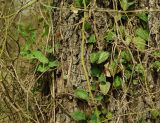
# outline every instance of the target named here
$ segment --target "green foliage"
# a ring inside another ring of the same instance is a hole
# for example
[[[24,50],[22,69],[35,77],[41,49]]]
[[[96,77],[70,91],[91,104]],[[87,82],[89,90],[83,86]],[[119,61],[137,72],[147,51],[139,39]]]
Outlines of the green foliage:
[[[124,49],[121,53],[122,63],[126,63],[130,61],[131,61],[131,57],[129,52],[125,50]]]
[[[145,40],[146,41],[148,41],[149,37],[149,31],[145,29],[141,28],[137,28],[135,34],[139,37]]]
[[[121,77],[117,76],[116,76],[113,83],[113,86],[117,89],[121,88],[122,84],[123,81]]]
[[[154,57],[160,57],[160,51],[155,51],[151,53]]]
[[[18,30],[21,35],[25,40],[25,44],[24,47],[21,47],[21,51],[20,53],[23,57],[31,60],[35,59],[39,61],[41,63],[38,66],[37,71],[41,72],[45,72],[51,68],[57,67],[59,66],[59,62],[56,60],[50,60],[39,50],[34,50],[30,49],[33,47],[31,47],[35,41],[36,37],[36,29],[35,29],[30,25],[21,25],[23,24],[19,25],[19,29]],[[49,27],[47,24],[44,24],[44,31],[42,33],[42,37],[46,36],[48,35]],[[52,52],[52,48],[47,47],[46,51],[50,53]]]
[[[99,82],[106,82],[106,77],[104,73],[100,73],[102,74],[98,77]]]
[[[91,116],[90,123],[100,123],[99,115],[102,113],[99,111],[95,111]],[[98,118],[97,116],[98,113]]]
[[[103,98],[103,96],[99,95],[97,96],[95,96],[95,100],[97,101],[101,101]]]
[[[96,38],[95,34],[92,34],[89,38],[88,43],[96,43]]]
[[[77,89],[74,91],[74,95],[79,98],[84,100],[88,100],[89,99],[89,95],[87,91],[81,89]]]
[[[94,52],[90,54],[90,59],[91,63],[95,63],[100,64],[104,62],[108,59],[110,54],[108,53],[110,52],[104,51],[97,51],[99,52]]]
[[[152,119],[156,119],[160,116],[160,112],[157,110],[152,110],[151,113],[151,117]]]
[[[146,42],[143,38],[139,37],[134,37],[134,38],[133,42],[134,40],[133,44],[134,43],[136,48],[140,51],[144,51],[145,50]]]
[[[94,66],[92,67],[91,68],[91,76],[94,77],[99,77],[101,73],[101,71],[99,67],[95,66]]]
[[[49,62],[48,58],[44,57],[46,56],[41,53],[43,52],[36,50],[38,51],[32,51],[32,53],[31,53],[35,59],[39,60],[41,63],[45,63],[44,64]]]
[[[86,116],[84,112],[78,111],[74,111],[76,112],[72,112],[71,115],[73,118],[74,119],[77,121],[86,120]]]
[[[35,42],[36,34],[36,29],[33,28],[32,25],[28,24],[30,25],[19,24],[18,27],[18,31],[22,37],[23,39],[24,37],[25,43],[25,47],[24,45],[23,51],[26,51],[30,49],[31,45]]]
[[[90,22],[86,21],[84,26],[85,30],[86,31],[87,31],[91,30],[92,26]]]
[[[111,31],[107,32],[107,33],[105,37],[105,40],[109,42],[113,41],[116,36],[116,33],[114,32]]]
[[[76,7],[83,7],[84,6],[83,1],[84,0],[74,0],[74,3]],[[86,5],[88,5],[90,1],[91,0],[85,0]]]
[[[156,69],[158,73],[160,70],[160,61],[156,61],[152,63],[152,67]]]
[[[145,22],[148,22],[148,16],[145,12],[141,12],[136,15],[140,18],[138,19],[140,19]]]
[[[128,10],[128,8],[134,4],[134,0],[133,2],[128,2],[128,0],[120,0],[120,3],[121,7],[124,11]]]
[[[144,68],[142,64],[137,64],[135,67],[135,71],[140,74],[144,74]]]
[[[100,86],[100,91],[103,95],[107,95],[107,94],[109,91],[111,86],[110,82],[104,82],[106,83],[102,82],[104,83],[100,83],[99,88]]]
[[[114,115],[110,112],[107,112],[106,117],[108,120],[111,120],[113,116]]]

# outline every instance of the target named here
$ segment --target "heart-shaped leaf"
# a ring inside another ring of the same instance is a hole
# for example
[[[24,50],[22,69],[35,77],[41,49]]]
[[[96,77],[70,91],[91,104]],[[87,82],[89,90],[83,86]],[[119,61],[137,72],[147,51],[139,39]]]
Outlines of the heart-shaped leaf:
[[[104,51],[100,51],[99,56],[99,60],[98,58],[97,64],[100,64],[104,62],[108,59],[109,55],[110,55],[109,52]]]
[[[71,115],[73,118],[74,119],[77,121],[84,120],[86,120],[86,116],[84,112],[78,111],[74,111],[76,112],[72,112]]]
[[[89,95],[87,91],[80,89],[76,89],[74,93],[75,96],[79,98],[84,100],[88,100],[89,99]]]
[[[103,95],[107,95],[108,91],[109,92],[111,84],[109,83],[111,82],[105,82],[107,83],[102,83],[98,86],[100,87],[100,91]]]
[[[141,28],[137,28],[139,29],[136,29],[136,34],[139,38],[140,37],[145,40],[148,41],[149,37],[149,31],[145,29]]]
[[[120,88],[122,85],[123,80],[118,76],[116,76],[114,80],[113,85],[115,88]]]
[[[99,57],[99,53],[98,52],[94,52],[90,54],[90,62],[92,63],[96,63],[98,61]]]
[[[32,55],[42,63],[48,63],[49,62],[48,58],[45,57],[45,55],[43,55],[41,51],[36,51],[38,50],[34,51],[33,50]]]
[[[133,43],[134,43],[136,48],[140,51],[146,50],[145,49],[146,41],[140,37],[134,37]]]

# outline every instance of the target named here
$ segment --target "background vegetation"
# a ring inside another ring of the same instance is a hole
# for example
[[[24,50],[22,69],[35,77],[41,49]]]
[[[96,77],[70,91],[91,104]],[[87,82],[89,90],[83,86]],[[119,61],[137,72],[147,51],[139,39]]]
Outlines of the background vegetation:
[[[0,122],[15,122],[64,123],[80,122],[89,123],[160,123],[160,60],[160,9],[158,0],[151,0],[147,1],[143,0],[60,0],[1,0],[0,3],[0,93]]]

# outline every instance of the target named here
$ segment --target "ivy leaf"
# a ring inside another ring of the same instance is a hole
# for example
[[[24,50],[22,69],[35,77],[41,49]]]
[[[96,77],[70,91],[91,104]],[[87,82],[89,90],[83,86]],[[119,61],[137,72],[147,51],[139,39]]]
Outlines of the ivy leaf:
[[[47,71],[48,69],[49,71],[49,67],[44,65],[45,64],[40,64],[37,69],[37,71],[42,72],[42,73]]]
[[[76,89],[74,93],[75,96],[79,98],[84,100],[88,100],[89,99],[89,95],[87,91],[80,89]]]
[[[95,100],[97,101],[101,101],[103,98],[103,96],[99,95],[97,96],[95,96]]]
[[[128,0],[120,0],[120,2],[121,8],[125,11],[136,2],[132,1],[134,2],[128,2]]]
[[[134,37],[133,43],[134,43],[136,48],[140,51],[146,50],[145,49],[146,41],[140,37]]]
[[[48,66],[51,67],[58,67],[59,65],[59,64],[58,60],[53,60],[55,61],[49,61]]]
[[[99,60],[98,58],[97,64],[100,64],[104,62],[108,59],[109,55],[110,55],[109,52],[104,51],[100,51],[99,56]]]
[[[111,31],[110,31],[106,34],[105,39],[108,41],[113,41],[116,35],[116,33]]]
[[[127,62],[131,61],[131,57],[129,52],[125,50],[124,49],[121,53],[121,56],[123,61],[121,62]]]
[[[47,58],[43,55],[41,51],[34,51],[33,50],[32,55],[42,63],[44,63],[44,64],[49,62],[48,58]]]
[[[102,73],[98,78],[99,82],[106,82],[106,77],[104,73]]]
[[[120,88],[122,85],[123,80],[118,76],[116,76],[114,80],[113,85],[115,88]]]
[[[100,87],[100,91],[103,95],[107,95],[108,91],[109,92],[111,84],[109,83],[111,82],[105,82],[107,83],[102,83],[98,86]]]
[[[142,28],[140,28],[136,29],[136,32],[135,32],[138,37],[140,37],[145,40],[148,41],[149,37],[149,31]]]
[[[95,34],[92,34],[89,38],[88,43],[96,43],[96,39]]]
[[[101,75],[101,69],[100,71],[99,67],[95,66],[92,66],[91,69],[91,76],[94,77],[99,77],[100,73]]]
[[[113,118],[113,114],[111,112],[107,112],[107,115],[106,116],[108,120],[111,120]]]
[[[98,52],[94,52],[90,54],[90,62],[92,63],[96,63],[98,61],[99,57],[99,53]]]
[[[156,69],[158,73],[160,70],[160,61],[156,61],[152,63],[152,67]]]
[[[142,64],[138,64],[135,66],[135,70],[137,73],[144,74],[144,68]]]
[[[84,112],[78,111],[74,111],[76,112],[72,112],[71,115],[73,118],[74,119],[77,121],[84,120],[86,120],[86,116]]]
[[[151,115],[152,119],[157,119],[158,117],[159,115],[160,117],[160,112],[156,110],[152,110],[154,111],[151,111]]]
[[[148,22],[148,17],[146,13],[144,12],[140,12],[142,13],[138,13],[137,15],[139,18],[140,19],[144,21],[144,22]]]
[[[92,26],[90,25],[92,24],[86,21],[84,25],[84,27],[86,31],[90,30]]]

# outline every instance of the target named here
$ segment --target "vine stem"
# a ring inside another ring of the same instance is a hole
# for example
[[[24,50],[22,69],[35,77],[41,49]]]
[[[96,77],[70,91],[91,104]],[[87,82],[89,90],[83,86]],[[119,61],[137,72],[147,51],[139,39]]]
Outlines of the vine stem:
[[[81,48],[81,62],[83,70],[87,83],[89,94],[91,98],[91,100],[94,105],[96,104],[95,101],[94,97],[91,90],[91,85],[88,74],[85,62],[84,55],[85,40],[85,24],[87,16],[86,13],[87,7],[86,6],[86,2],[87,1],[83,0],[84,8],[85,12],[84,10],[84,14],[82,22],[82,27],[81,31],[82,35]],[[98,111],[97,107],[95,106],[96,112],[97,120],[97,122],[99,118]]]

